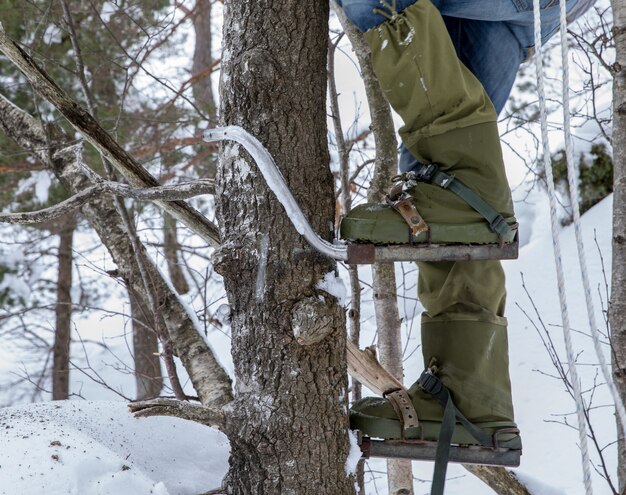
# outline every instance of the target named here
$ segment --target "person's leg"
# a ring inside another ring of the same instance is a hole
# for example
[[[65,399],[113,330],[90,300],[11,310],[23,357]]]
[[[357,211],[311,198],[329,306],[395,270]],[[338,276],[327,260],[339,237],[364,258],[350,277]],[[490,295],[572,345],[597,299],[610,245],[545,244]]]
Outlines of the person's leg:
[[[371,49],[374,70],[388,100],[404,121],[400,134],[407,148],[425,163],[436,163],[445,171],[458,177],[505,217],[513,217],[512,201],[504,170],[494,107],[478,80],[459,60],[441,15],[429,0],[418,0],[400,10],[377,14],[387,18],[384,22],[372,19],[365,23],[365,13],[380,6],[379,0],[342,0],[348,18],[359,13],[360,26]],[[436,357],[440,376],[462,411],[473,421],[514,423],[507,362],[506,321],[503,316],[505,293],[503,271],[498,261],[476,262],[420,263],[419,296],[425,308],[422,325],[423,352],[426,363]],[[426,221],[432,224],[468,224],[485,221],[454,193],[435,185],[420,183],[411,190],[415,205]],[[396,424],[395,434],[389,430],[385,437],[399,435],[393,410],[386,401],[373,399],[353,405],[352,424],[370,435],[377,430],[375,424]],[[411,390],[419,417],[427,422],[441,420],[442,409],[413,386]],[[376,422],[381,417],[390,421]]]
[[[460,60],[480,81],[495,107],[497,115],[501,113],[508,99],[521,63],[529,58],[534,44],[534,23],[531,0],[434,0],[433,4],[439,9],[441,13]],[[555,0],[542,0],[542,34],[544,43],[559,30],[559,2]],[[399,166],[400,172],[407,172],[420,166],[418,160],[401,144]],[[568,11],[574,7],[578,0],[567,0]]]

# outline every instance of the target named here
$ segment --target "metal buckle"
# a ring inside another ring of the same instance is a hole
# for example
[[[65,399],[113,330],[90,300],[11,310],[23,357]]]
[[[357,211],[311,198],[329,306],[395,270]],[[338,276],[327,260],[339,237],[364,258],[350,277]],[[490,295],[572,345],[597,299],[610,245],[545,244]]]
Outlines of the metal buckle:
[[[496,233],[500,233],[499,230],[502,224],[506,222],[502,215],[499,215],[489,224],[492,231]]]
[[[413,172],[415,175],[415,180],[422,182],[431,183],[435,176],[439,170],[439,166],[433,163],[428,164],[423,164],[417,171]]]
[[[393,199],[389,196],[387,196],[387,203],[401,215],[410,228],[411,235],[416,237],[421,233],[429,230],[428,224],[423,219],[415,207],[411,197],[407,192],[403,192],[395,199]],[[411,241],[411,236],[409,236],[409,241]]]
[[[495,431],[492,436],[492,441],[494,450],[495,449],[499,449],[498,436],[504,434],[514,434],[519,435],[521,431],[517,428],[504,428]]]
[[[435,375],[433,373],[430,369],[426,369],[421,375],[418,381],[418,383],[423,390],[427,393],[434,396],[438,394],[443,388],[443,384],[439,378]]]

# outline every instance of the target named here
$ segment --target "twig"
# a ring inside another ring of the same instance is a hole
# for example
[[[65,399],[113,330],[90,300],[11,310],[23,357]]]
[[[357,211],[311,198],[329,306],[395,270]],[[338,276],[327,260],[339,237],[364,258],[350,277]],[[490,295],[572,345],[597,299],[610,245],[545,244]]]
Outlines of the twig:
[[[0,24],[0,50],[13,62],[29,81],[38,93],[52,103],[74,128],[83,134],[86,140],[90,142],[104,157],[134,185],[139,186],[159,186],[158,181],[129,155],[100,125],[95,118],[71,98],[52,80],[50,76],[37,65],[34,60],[7,36]],[[170,202],[164,202],[158,201],[159,205],[199,235],[207,242],[214,246],[219,245],[219,235],[217,227],[198,212],[182,201]]]
[[[77,210],[98,196],[105,194],[111,194],[123,197],[149,201],[168,201],[188,199],[202,194],[213,194],[215,190],[214,181],[210,179],[200,179],[195,181],[177,185],[163,186],[148,188],[136,188],[122,183],[110,181],[102,181],[51,207],[36,211],[0,214],[0,222],[14,224],[32,224],[50,221]]]

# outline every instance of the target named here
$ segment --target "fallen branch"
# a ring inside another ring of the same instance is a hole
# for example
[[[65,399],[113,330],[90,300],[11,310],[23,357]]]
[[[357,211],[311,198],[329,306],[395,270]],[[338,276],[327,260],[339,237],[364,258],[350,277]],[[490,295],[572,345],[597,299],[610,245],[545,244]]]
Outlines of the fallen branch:
[[[498,494],[515,495],[531,495],[527,488],[519,481],[515,474],[501,467],[474,465],[463,465],[467,470],[479,478]]]
[[[139,187],[156,187],[160,185],[157,180],[117,143],[97,121],[94,117],[66,94],[52,79],[49,75],[36,64],[33,59],[8,37],[0,23],[0,50],[22,73],[28,80],[36,92],[53,104],[56,108],[68,121],[90,143],[133,185]],[[163,208],[210,244],[217,247],[220,243],[217,227],[197,211],[182,201],[169,202],[157,200],[157,204]]]
[[[146,401],[132,402],[128,405],[129,411],[139,418],[159,416],[166,416],[175,417],[195,422],[218,429],[223,432],[226,428],[226,416],[221,409],[207,407],[196,403],[180,401],[172,399],[155,399]]]

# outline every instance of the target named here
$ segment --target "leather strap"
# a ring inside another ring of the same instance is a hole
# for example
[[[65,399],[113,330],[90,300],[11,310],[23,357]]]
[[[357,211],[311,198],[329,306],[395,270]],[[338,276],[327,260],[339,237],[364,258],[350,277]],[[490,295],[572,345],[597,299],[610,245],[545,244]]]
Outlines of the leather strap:
[[[399,212],[409,226],[412,235],[416,236],[423,232],[429,231],[428,225],[421,216],[414,205],[411,197],[408,194],[404,193],[395,201],[388,197],[388,204],[395,210]]]
[[[451,441],[457,419],[464,427],[483,447],[492,448],[510,448],[516,440],[514,439],[502,442],[498,441],[498,435],[504,433],[519,433],[518,429],[508,429],[497,431],[493,436],[488,434],[472,423],[458,410],[453,401],[449,391],[435,374],[433,370],[429,368],[423,372],[418,381],[422,389],[438,401],[445,408],[437,446],[433,479],[431,487],[431,495],[444,495],[445,477],[450,454]]]
[[[487,220],[492,231],[501,236],[508,234],[511,230],[511,228],[499,212],[498,212],[473,191],[453,175],[443,172],[437,164],[423,164],[417,169],[405,174],[404,178],[410,188],[410,182],[423,182],[437,185],[445,189],[449,189],[460,197],[471,207]]]
[[[400,389],[384,394],[385,398],[390,401],[401,423],[402,429],[401,434],[404,439],[404,431],[410,428],[415,428],[419,426],[419,420],[411,399],[408,393],[405,389]]]

